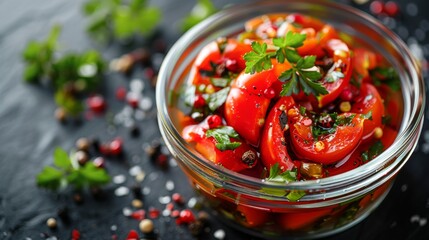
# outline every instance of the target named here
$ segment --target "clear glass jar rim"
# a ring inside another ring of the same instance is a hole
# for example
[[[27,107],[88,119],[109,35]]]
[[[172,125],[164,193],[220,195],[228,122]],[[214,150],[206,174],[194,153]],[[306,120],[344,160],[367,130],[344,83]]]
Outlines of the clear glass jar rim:
[[[176,42],[167,55],[161,67],[156,90],[156,98],[160,127],[165,126],[168,133],[173,137],[180,148],[180,151],[185,151],[187,156],[190,156],[200,164],[212,171],[217,172],[230,179],[236,182],[261,188],[266,187],[277,189],[294,189],[315,190],[329,188],[335,188],[339,186],[346,186],[357,181],[367,178],[371,176],[375,179],[380,178],[398,167],[402,167],[401,159],[397,159],[386,169],[379,171],[386,163],[390,156],[400,153],[403,149],[405,144],[410,144],[410,141],[414,141],[416,133],[419,136],[424,115],[425,95],[424,86],[419,67],[408,48],[403,41],[386,27],[369,15],[357,9],[344,5],[328,1],[306,0],[307,1],[293,0],[284,1],[276,0],[270,0],[244,4],[233,6],[218,13],[205,20],[186,33]],[[316,180],[310,180],[290,183],[285,185],[281,185],[262,181],[259,179],[237,174],[235,172],[221,168],[213,163],[203,159],[194,152],[189,150],[188,144],[182,139],[180,134],[174,126],[169,116],[166,98],[167,98],[166,87],[174,64],[183,52],[186,45],[213,23],[227,16],[234,14],[238,11],[250,11],[256,7],[271,6],[278,4],[284,5],[289,3],[302,4],[300,3],[311,4],[321,6],[338,11],[345,11],[351,14],[359,16],[362,20],[376,28],[382,34],[389,38],[401,54],[406,66],[415,91],[410,108],[408,125],[402,126],[397,138],[393,145],[373,160],[353,170],[332,177],[328,177]]]

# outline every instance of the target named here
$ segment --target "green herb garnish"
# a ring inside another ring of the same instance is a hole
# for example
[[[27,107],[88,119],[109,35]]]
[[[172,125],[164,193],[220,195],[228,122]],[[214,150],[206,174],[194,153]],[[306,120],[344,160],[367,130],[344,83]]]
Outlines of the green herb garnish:
[[[297,181],[297,169],[283,171],[282,173],[278,163],[276,163],[270,167],[269,176],[269,177],[265,179],[267,182],[282,183],[288,183]],[[278,196],[285,196],[288,200],[293,201],[297,201],[307,194],[302,190],[297,190],[287,191],[275,189],[270,189],[264,188],[263,191],[270,194]]]
[[[230,138],[240,139],[238,134],[232,127],[228,126],[223,126],[216,128],[207,130],[206,135],[206,137],[214,137],[215,141],[217,142],[215,146],[220,150],[222,151],[235,149],[241,145],[241,142],[232,142],[231,143]]]
[[[217,9],[210,0],[198,0],[197,4],[195,5],[188,16],[183,19],[182,24],[182,30],[185,31],[189,30],[192,27],[211,15],[217,12],[218,11]]]
[[[72,161],[67,152],[60,148],[56,148],[53,155],[54,161],[54,166],[47,166],[36,176],[37,185],[41,187],[50,189],[57,190],[61,187],[65,187],[68,185],[73,185],[77,190],[87,186],[91,187],[106,184],[110,181],[110,177],[104,169],[95,167],[91,162],[86,163],[82,166]]]
[[[88,16],[89,20],[87,27],[87,32],[96,39],[102,41],[106,41],[109,37],[113,37],[115,39],[124,39],[129,38],[135,35],[143,36],[147,36],[154,32],[154,30],[161,18],[161,12],[158,7],[151,7],[146,0],[132,0],[128,1],[116,0],[89,0],[83,7],[84,14]]]
[[[208,106],[211,111],[214,111],[224,104],[227,98],[229,91],[230,91],[230,87],[226,87],[224,88],[211,94],[208,94],[207,97],[206,101]]]
[[[329,93],[324,86],[318,81],[322,76],[322,75],[315,66],[316,56],[306,56],[302,57],[297,53],[297,48],[303,45],[303,43],[306,38],[305,34],[294,33],[290,31],[283,37],[273,39],[273,44],[277,49],[275,52],[269,51],[266,43],[252,42],[252,51],[245,54],[244,59],[246,62],[245,72],[252,74],[273,68],[272,67],[271,59],[276,58],[279,63],[283,63],[286,59],[293,67],[285,71],[280,75],[279,80],[284,83],[280,95],[285,96],[296,94],[301,90],[306,94],[313,94],[316,96]]]
[[[333,72],[328,72],[326,78],[325,76],[325,81],[329,83],[332,83],[338,81],[339,79],[344,77],[344,74],[342,72],[338,71],[331,71]]]
[[[279,163],[276,163],[270,167],[269,176],[266,180],[266,181],[280,183],[286,183],[293,182],[297,181],[297,170],[295,169],[282,172],[279,166]]]
[[[391,89],[395,91],[399,91],[401,87],[401,84],[400,79],[397,73],[393,67],[389,67],[381,68],[383,67],[378,67],[374,69],[369,71],[371,77],[374,84],[374,85],[379,86],[382,84],[384,84],[388,85]]]
[[[377,156],[383,151],[384,147],[381,141],[376,141],[374,144],[369,147],[369,149],[361,153],[361,156],[362,160],[364,163],[369,161],[373,159]]]
[[[24,74],[24,80],[33,83],[38,83],[42,78],[55,92],[55,100],[58,106],[64,109],[67,114],[75,116],[84,110],[82,100],[84,94],[97,89],[100,84],[105,64],[100,54],[95,51],[89,51],[82,53],[70,53],[57,57],[56,54],[58,44],[57,40],[61,30],[60,26],[54,26],[46,40],[42,41],[33,41],[29,42],[23,52],[23,58],[27,65]]]

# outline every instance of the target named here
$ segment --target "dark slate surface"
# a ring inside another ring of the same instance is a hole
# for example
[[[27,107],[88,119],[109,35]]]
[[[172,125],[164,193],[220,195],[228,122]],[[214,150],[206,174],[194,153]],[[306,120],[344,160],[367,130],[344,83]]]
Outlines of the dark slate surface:
[[[58,145],[68,150],[72,148],[76,139],[83,136],[95,136],[106,141],[118,136],[124,137],[126,154],[124,159],[109,159],[107,166],[112,177],[119,174],[127,175],[127,181],[122,186],[131,186],[135,182],[128,174],[129,166],[140,165],[148,175],[141,186],[152,191],[144,197],[145,208],[155,207],[163,210],[164,206],[159,201],[159,197],[172,195],[165,187],[166,181],[173,180],[175,184],[175,191],[182,193],[186,200],[191,198],[193,193],[183,175],[176,166],[164,171],[150,163],[143,150],[144,145],[160,137],[154,115],[154,106],[148,113],[148,118],[137,122],[143,132],[139,139],[130,139],[128,130],[121,126],[113,127],[108,125],[107,116],[118,113],[125,105],[113,98],[116,86],[128,86],[129,81],[125,77],[118,74],[108,73],[102,92],[108,99],[109,111],[106,115],[80,124],[60,124],[52,117],[55,106],[51,92],[47,89],[22,83],[23,64],[19,55],[29,39],[41,39],[45,37],[54,23],[63,24],[63,30],[60,40],[64,51],[80,51],[91,48],[102,50],[106,59],[110,60],[118,56],[129,48],[123,44],[98,45],[87,37],[84,31],[85,21],[79,10],[84,0],[69,1],[65,0],[2,0],[0,5],[0,171],[0,239],[42,239],[55,236],[59,239],[70,239],[72,229],[78,229],[81,233],[81,239],[111,239],[112,234],[117,234],[118,239],[124,239],[130,229],[138,229],[138,222],[122,215],[122,208],[131,206],[132,194],[122,197],[114,197],[114,190],[120,185],[110,184],[105,189],[105,197],[102,201],[94,199],[89,193],[84,193],[85,202],[79,206],[71,200],[72,191],[55,194],[35,187],[35,175],[46,165],[51,163],[53,149]],[[418,148],[413,156],[400,173],[390,193],[380,207],[363,222],[352,228],[327,239],[429,239],[429,181],[428,174],[429,131],[426,123]],[[384,21],[410,45],[417,56],[422,59],[429,54],[429,43],[427,35],[429,28],[429,22],[425,13],[428,5],[424,0],[407,1],[403,0],[400,4],[402,13],[400,17]],[[161,7],[165,17],[160,28],[170,46],[180,35],[177,19],[181,19],[191,8],[194,1],[163,1],[151,1]],[[193,239],[187,230],[162,217],[155,221],[160,239]],[[213,219],[210,230],[203,238],[213,240],[213,232],[218,229],[225,229],[227,239],[252,239],[233,230]],[[57,230],[49,230],[45,223],[47,218],[57,216],[57,210],[66,206],[70,209],[70,222],[59,221]],[[140,71],[133,76],[142,78],[146,82],[145,95],[153,98],[154,93]],[[214,1],[218,7],[225,5],[228,1]],[[368,10],[368,4],[359,7]],[[357,5],[344,0],[348,4]]]

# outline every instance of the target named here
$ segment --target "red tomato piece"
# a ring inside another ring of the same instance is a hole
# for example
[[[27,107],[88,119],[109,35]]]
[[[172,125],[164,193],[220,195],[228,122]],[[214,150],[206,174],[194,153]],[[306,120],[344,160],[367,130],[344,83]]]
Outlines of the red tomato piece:
[[[333,209],[329,208],[322,208],[324,209],[313,210],[306,212],[302,212],[284,213],[279,215],[279,223],[284,229],[289,230],[297,230],[302,229],[306,227],[308,227],[315,223],[319,220],[330,215]]]
[[[377,65],[377,57],[375,53],[365,48],[355,48],[353,51],[353,55],[354,69],[359,76],[360,77],[365,81],[369,80],[369,70],[373,69],[378,66]]]
[[[334,63],[330,70],[327,73],[321,82],[328,92],[328,94],[319,96],[317,97],[320,108],[332,102],[340,95],[342,91],[349,83],[350,79],[352,75],[352,66],[349,47],[342,41],[337,39],[331,39],[326,42],[325,48],[330,56],[332,56]],[[332,81],[326,77],[327,76],[331,75],[333,71],[338,71],[342,73],[343,77],[339,77],[339,78]]]
[[[212,137],[208,138],[204,137],[199,140],[196,143],[195,149],[205,157],[205,158],[214,163],[222,166],[233,171],[239,172],[248,169],[252,168],[256,165],[258,161],[257,152],[249,145],[241,140],[231,138],[231,142],[241,142],[240,146],[232,150],[226,150],[222,151],[216,148],[216,140]]]
[[[260,139],[260,133],[265,121],[265,117],[273,94],[267,94],[267,92],[274,91],[276,96],[281,90],[281,85],[276,84],[282,82],[278,81],[278,76],[291,66],[287,63],[283,64],[279,64],[273,61],[274,64],[272,69],[253,74],[247,74],[243,73],[239,75],[233,84],[225,103],[225,118],[229,126],[231,126],[245,139],[252,145],[257,146]]]
[[[290,124],[291,140],[294,151],[298,157],[320,163],[325,164],[331,164],[339,161],[352,153],[360,141],[362,136],[364,119],[358,114],[354,115],[350,113],[343,113],[338,116],[338,118],[342,117],[347,118],[352,118],[350,124],[341,125],[337,126],[335,132],[319,136],[319,140],[313,139],[312,129],[312,125],[306,124],[303,117],[299,118],[299,120]]]
[[[367,114],[371,111],[371,119],[365,120],[364,125],[362,139],[365,140],[369,138],[373,135],[374,129],[382,126],[382,118],[384,115],[384,108],[383,101],[377,89],[371,84],[367,83],[363,83],[361,87],[359,97],[358,95],[356,102],[352,106],[351,112],[362,114]]]
[[[269,220],[270,214],[266,210],[260,209],[254,207],[250,207],[240,204],[237,207],[237,211],[239,211],[244,219],[237,219],[243,224],[250,227],[255,227],[260,226],[268,222]]]
[[[210,85],[210,76],[201,75],[201,71],[212,71],[212,64],[224,64],[224,68],[237,73],[241,72],[245,67],[245,62],[243,58],[244,54],[252,50],[251,46],[249,44],[241,43],[234,39],[227,39],[225,43],[221,42],[224,40],[215,41],[210,43],[203,48],[200,52],[196,58],[191,70],[189,78],[190,83],[195,85],[202,84]],[[219,77],[216,72],[214,77]],[[220,46],[223,46],[223,49],[220,49]]]
[[[262,137],[260,145],[261,160],[265,166],[269,169],[276,163],[278,163],[282,171],[291,170],[294,166],[294,165],[289,155],[287,147],[289,140],[285,138],[284,134],[288,127],[287,116],[287,111],[296,105],[292,97],[288,97],[283,97],[274,105],[269,114],[265,125],[262,133]]]

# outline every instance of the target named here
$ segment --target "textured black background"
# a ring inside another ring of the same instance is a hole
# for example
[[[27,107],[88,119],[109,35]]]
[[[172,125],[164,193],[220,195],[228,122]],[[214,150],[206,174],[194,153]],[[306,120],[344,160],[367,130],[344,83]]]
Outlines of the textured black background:
[[[175,191],[182,193],[187,200],[194,195],[183,175],[177,167],[172,167],[167,171],[163,171],[150,163],[143,151],[143,145],[160,137],[154,113],[154,106],[147,119],[138,122],[143,134],[137,139],[131,139],[126,128],[119,126],[109,126],[104,116],[79,125],[71,124],[61,125],[52,117],[55,106],[51,92],[43,88],[23,83],[22,78],[23,64],[19,54],[30,39],[44,39],[53,23],[63,24],[63,30],[60,39],[64,51],[82,51],[91,47],[102,51],[106,59],[113,59],[131,48],[125,42],[105,45],[100,45],[89,39],[84,30],[86,22],[80,11],[84,0],[1,0],[0,5],[0,239],[43,239],[42,233],[62,239],[70,239],[72,229],[78,229],[81,233],[81,239],[110,239],[113,233],[123,240],[130,229],[137,229],[138,222],[123,216],[122,209],[129,206],[133,196],[115,197],[113,191],[119,186],[112,183],[105,188],[106,199],[100,201],[94,200],[88,192],[84,194],[85,202],[81,205],[76,205],[72,200],[70,190],[57,195],[35,187],[35,176],[44,166],[52,163],[52,152],[57,145],[70,150],[77,138],[84,136],[95,136],[107,141],[117,136],[124,137],[126,156],[124,160],[110,159],[107,166],[111,175],[123,174],[128,176],[125,186],[130,186],[135,182],[127,173],[129,166],[140,165],[148,175],[141,186],[150,188],[151,192],[145,196],[145,208],[152,207],[165,208],[157,199],[161,196],[172,195],[165,187],[166,180],[175,181]],[[424,223],[429,217],[429,164],[428,160],[429,136],[427,124],[422,135],[418,149],[400,173],[390,193],[380,207],[363,222],[352,228],[328,239],[429,239],[429,223]],[[399,1],[402,14],[396,18],[396,24],[390,25],[414,50],[420,58],[428,55],[429,47],[427,33],[429,24],[425,11],[429,5],[425,0],[408,1]],[[180,35],[178,21],[192,8],[194,1],[180,1],[158,0],[151,3],[161,7],[164,17],[160,29],[170,47]],[[107,98],[110,109],[106,115],[118,113],[125,105],[113,98],[116,86],[128,86],[128,79],[120,74],[108,73],[102,92]],[[163,217],[155,222],[160,239],[192,239],[186,228],[177,226]],[[45,224],[47,218],[56,216],[57,209],[68,205],[71,220],[69,224],[59,221],[57,230],[49,230]],[[227,239],[253,239],[249,236],[245,236],[212,219],[211,230],[203,238],[212,239],[214,230],[225,229]],[[147,86],[144,93],[153,99],[154,93],[141,73],[137,71],[134,76],[145,80]],[[413,10],[411,4],[417,4],[417,16],[410,15],[408,10]],[[231,2],[225,0],[214,1],[219,8]],[[344,0],[343,2],[368,10],[368,4],[360,6]],[[117,231],[111,231],[111,226],[117,226]],[[236,3],[245,1],[232,1]]]

